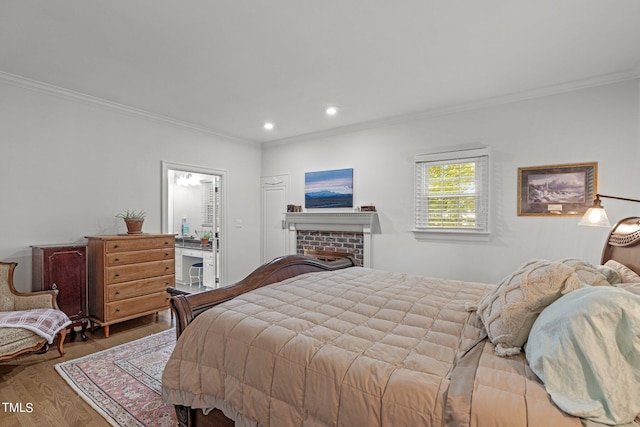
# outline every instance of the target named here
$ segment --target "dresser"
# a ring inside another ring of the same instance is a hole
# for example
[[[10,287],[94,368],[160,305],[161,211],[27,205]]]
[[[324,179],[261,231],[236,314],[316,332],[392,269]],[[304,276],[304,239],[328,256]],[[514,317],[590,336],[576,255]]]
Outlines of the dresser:
[[[169,308],[170,295],[165,291],[169,287],[173,287],[175,282],[175,236],[171,234],[143,234],[131,235],[87,236],[88,242],[87,266],[88,270],[88,305],[91,324],[103,327],[105,337],[109,337],[109,325],[154,313]]]
[[[87,340],[85,332],[89,322],[87,310],[86,267],[86,244],[82,244],[56,244],[32,246],[32,287],[33,291],[52,290],[58,290],[57,301],[58,307],[72,320],[72,337],[75,333],[74,326],[82,326],[81,336],[83,340]]]

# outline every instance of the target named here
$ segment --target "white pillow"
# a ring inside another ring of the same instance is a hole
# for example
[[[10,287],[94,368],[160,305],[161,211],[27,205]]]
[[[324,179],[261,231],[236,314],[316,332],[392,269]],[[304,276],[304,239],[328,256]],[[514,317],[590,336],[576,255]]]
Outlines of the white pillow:
[[[572,292],[560,298],[542,311],[532,327],[525,348],[526,356],[531,368],[543,382],[547,391],[557,406],[571,415],[606,424],[631,423],[640,412],[640,324],[640,297],[618,288],[609,286],[596,287],[586,287]]]
[[[580,280],[574,269],[560,261],[554,262],[543,260],[531,260],[501,281],[499,285],[482,299],[478,306],[478,313],[485,327],[489,338],[496,346],[496,355],[505,356],[519,353],[520,349],[527,339],[530,329],[539,313],[547,306],[567,292],[577,289],[581,286]]]
[[[619,287],[617,288],[623,289],[636,295],[640,296],[640,283],[622,283],[615,286]]]
[[[608,260],[603,266],[608,267],[616,271],[620,276],[622,283],[636,283],[640,282],[640,276],[632,270],[623,264],[614,260]]]
[[[572,258],[568,258],[560,261],[569,267],[573,268],[582,283],[593,286],[610,286],[611,284],[607,276],[608,275],[613,276],[614,282],[619,276],[611,269],[603,267],[599,268],[583,260]]]

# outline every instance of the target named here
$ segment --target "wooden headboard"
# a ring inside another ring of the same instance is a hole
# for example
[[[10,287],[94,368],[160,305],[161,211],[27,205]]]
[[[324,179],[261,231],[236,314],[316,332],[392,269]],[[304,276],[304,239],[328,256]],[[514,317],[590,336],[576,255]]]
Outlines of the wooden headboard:
[[[620,262],[640,275],[640,217],[629,217],[619,221],[611,230],[604,247],[602,257],[602,264],[611,259]]]

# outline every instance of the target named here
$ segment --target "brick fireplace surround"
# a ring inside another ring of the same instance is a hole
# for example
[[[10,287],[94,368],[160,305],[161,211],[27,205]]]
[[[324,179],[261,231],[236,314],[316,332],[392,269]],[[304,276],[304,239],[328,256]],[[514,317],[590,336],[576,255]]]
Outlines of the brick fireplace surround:
[[[362,266],[364,263],[364,237],[363,233],[324,231],[308,231],[298,230],[296,235],[297,239],[296,248],[296,253],[303,254],[305,249],[326,251],[347,252],[352,253],[356,261],[357,265]]]
[[[293,253],[303,254],[304,249],[323,250],[353,253],[358,265],[371,268],[372,250],[371,234],[376,212],[296,212],[286,214],[286,223],[290,232],[290,247]]]

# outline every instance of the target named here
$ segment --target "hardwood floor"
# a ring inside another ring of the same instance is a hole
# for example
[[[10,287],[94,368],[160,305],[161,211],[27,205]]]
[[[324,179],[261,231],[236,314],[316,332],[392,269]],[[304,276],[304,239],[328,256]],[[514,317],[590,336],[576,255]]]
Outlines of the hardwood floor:
[[[105,338],[101,328],[87,332],[88,340],[83,342],[78,332],[73,341],[68,333],[64,346],[66,353],[62,358],[57,351],[55,342],[46,354],[26,354],[13,359],[0,362],[0,426],[5,427],[31,427],[35,426],[70,427],[94,427],[111,426],[105,419],[86,403],[79,396],[60,376],[54,368],[55,364],[80,357],[175,327],[168,309],[160,313],[116,324],[110,326],[110,338]],[[16,404],[21,404],[23,412],[16,412],[17,408]],[[9,403],[13,403],[13,409],[9,408]]]

